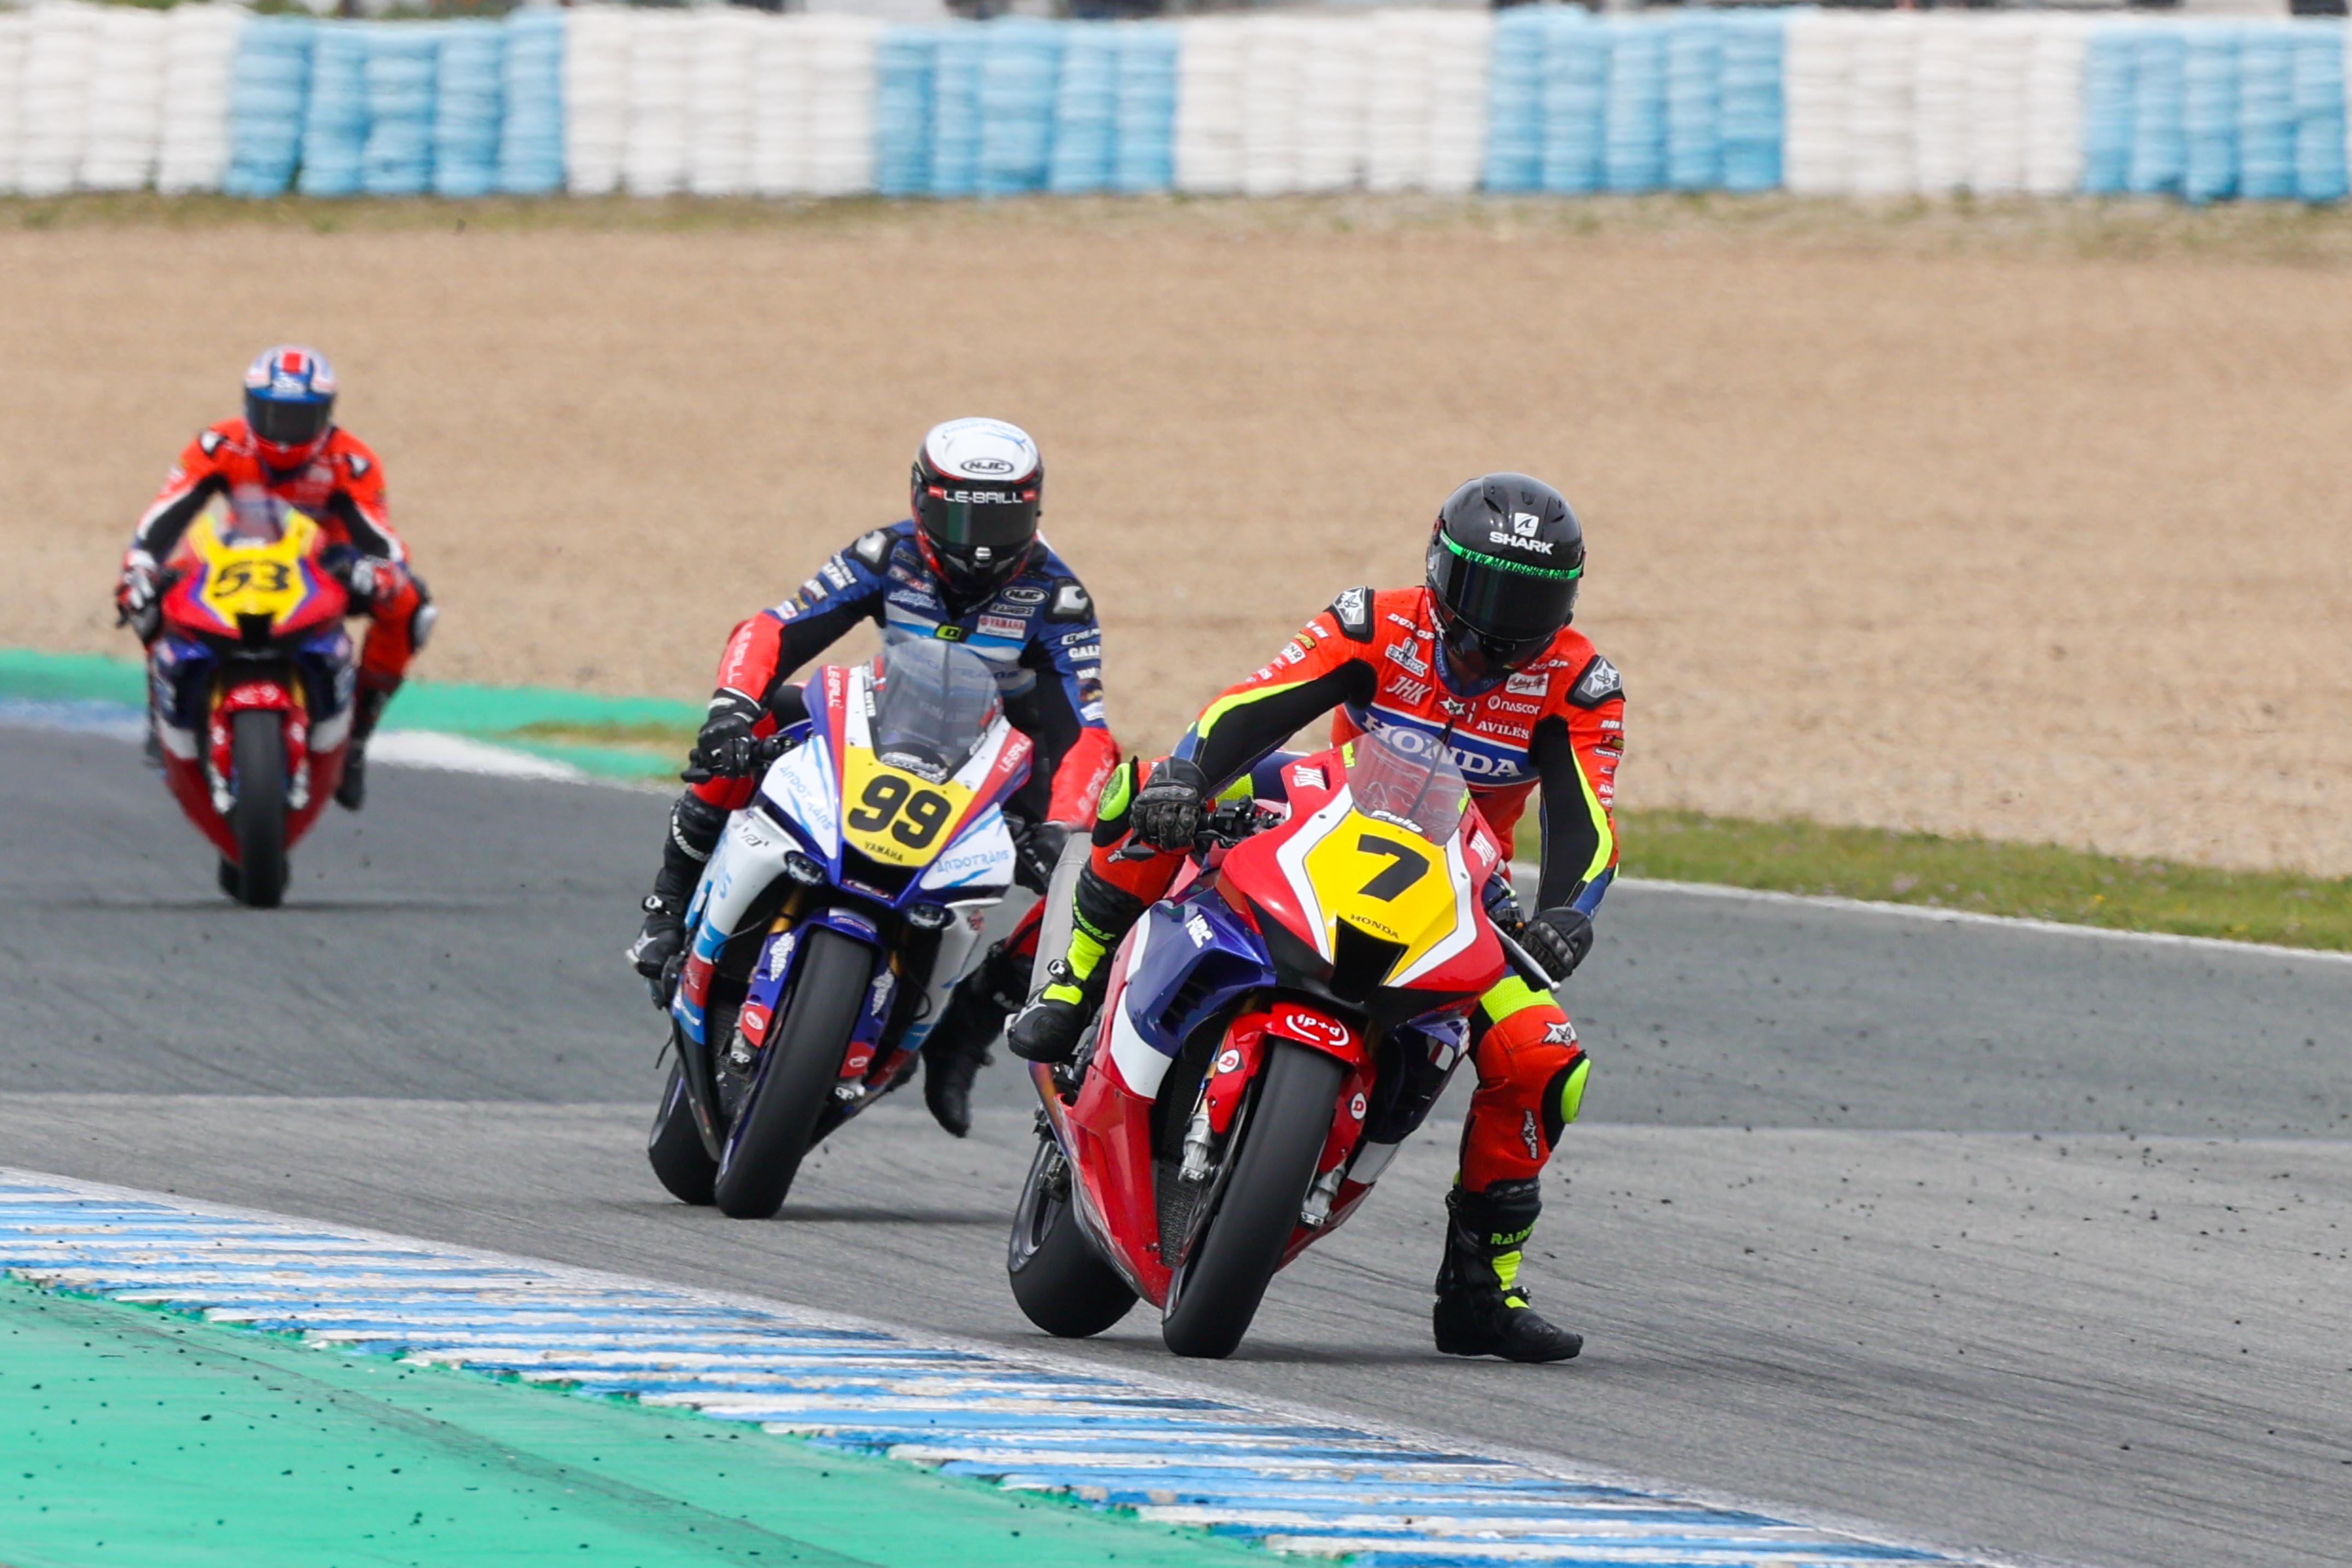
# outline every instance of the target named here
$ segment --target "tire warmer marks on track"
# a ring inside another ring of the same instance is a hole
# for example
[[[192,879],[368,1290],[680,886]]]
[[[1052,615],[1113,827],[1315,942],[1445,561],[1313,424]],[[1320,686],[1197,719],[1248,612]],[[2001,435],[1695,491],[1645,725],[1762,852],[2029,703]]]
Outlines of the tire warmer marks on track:
[[[338,1227],[243,1212],[33,1174],[0,1170],[0,1269],[53,1290],[196,1313],[212,1322],[296,1335],[321,1349],[400,1357],[685,1409],[846,1450],[881,1454],[1013,1489],[1062,1495],[1307,1556],[1349,1555],[1365,1568],[1433,1568],[1504,1563],[1797,1568],[1883,1563],[1952,1563],[1954,1558],[1642,1489],[1573,1479],[1504,1459],[1293,1418],[1074,1367],[995,1354],[776,1305]]]

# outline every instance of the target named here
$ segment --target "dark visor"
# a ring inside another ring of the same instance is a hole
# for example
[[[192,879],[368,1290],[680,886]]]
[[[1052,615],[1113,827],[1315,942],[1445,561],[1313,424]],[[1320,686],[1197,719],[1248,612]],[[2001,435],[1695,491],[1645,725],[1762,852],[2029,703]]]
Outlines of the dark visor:
[[[960,550],[978,547],[1004,549],[1025,544],[1034,536],[1038,509],[1035,486],[1000,488],[985,486],[933,485],[923,486],[919,502],[919,523],[935,545]]]
[[[247,424],[258,440],[291,446],[306,444],[319,438],[327,430],[332,413],[332,399],[299,402],[268,399],[248,393],[246,401]]]
[[[1472,631],[1499,643],[1524,643],[1549,637],[1566,623],[1573,606],[1581,567],[1570,570],[1536,567],[1472,550],[1442,535],[1434,564],[1438,595]]]

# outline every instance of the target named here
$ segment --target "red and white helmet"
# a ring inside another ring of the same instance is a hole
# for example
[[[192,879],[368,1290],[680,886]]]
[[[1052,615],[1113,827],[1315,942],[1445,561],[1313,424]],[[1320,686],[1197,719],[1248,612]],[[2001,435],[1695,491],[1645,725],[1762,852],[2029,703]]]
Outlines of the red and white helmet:
[[[1034,440],[1015,425],[992,419],[966,418],[938,424],[927,434],[912,468],[910,505],[920,549],[928,565],[957,597],[975,598],[989,593],[1016,575],[1029,557],[1041,508],[1043,462]]]
[[[268,465],[280,470],[302,467],[319,454],[331,427],[337,384],[331,366],[313,350],[299,345],[281,344],[265,350],[247,369],[245,384],[245,418],[259,455]]]

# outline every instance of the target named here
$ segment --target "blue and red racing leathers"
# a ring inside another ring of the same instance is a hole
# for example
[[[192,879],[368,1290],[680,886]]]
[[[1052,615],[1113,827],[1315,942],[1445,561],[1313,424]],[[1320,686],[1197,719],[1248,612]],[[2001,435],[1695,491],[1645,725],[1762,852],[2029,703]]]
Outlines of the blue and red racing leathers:
[[[1030,781],[1010,804],[1014,815],[1077,828],[1091,820],[1097,799],[1119,754],[1105,721],[1100,672],[1101,637],[1091,599],[1083,585],[1041,537],[1031,545],[1029,559],[1015,576],[977,604],[955,604],[922,558],[911,519],[866,533],[830,558],[792,598],[738,624],[730,639],[717,675],[719,689],[754,700],[768,713],[768,727],[804,716],[800,689],[789,677],[862,621],[890,632],[959,642],[992,664],[1009,721],[1033,740],[1037,753]],[[732,810],[747,804],[756,786],[751,779],[718,779],[693,789],[709,804]]]

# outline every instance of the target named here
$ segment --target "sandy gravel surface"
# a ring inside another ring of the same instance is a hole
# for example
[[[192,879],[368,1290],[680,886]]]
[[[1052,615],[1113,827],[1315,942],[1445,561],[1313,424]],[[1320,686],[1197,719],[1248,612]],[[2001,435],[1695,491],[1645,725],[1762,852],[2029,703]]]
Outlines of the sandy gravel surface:
[[[1412,578],[1435,502],[1482,468],[1517,465],[1557,479],[1584,512],[1594,549],[1583,623],[1626,671],[1634,715],[1627,801],[1967,831],[2236,863],[2352,873],[2351,262],[2254,242],[2084,246],[2031,233],[1975,243],[1707,220],[1591,222],[1288,204],[1249,213],[1213,204],[1102,210],[850,208],[796,218],[524,225],[92,222],[0,227],[0,643],[113,648],[104,596],[123,534],[181,442],[233,408],[236,371],[263,341],[310,337],[344,372],[346,421],[384,456],[398,518],[446,611],[432,674],[699,695],[729,624],[796,586],[827,549],[902,511],[907,456],[932,419],[984,411],[1027,423],[1048,454],[1048,530],[1094,586],[1108,623],[1114,720],[1133,746],[1163,747],[1196,706],[1343,586]]]

